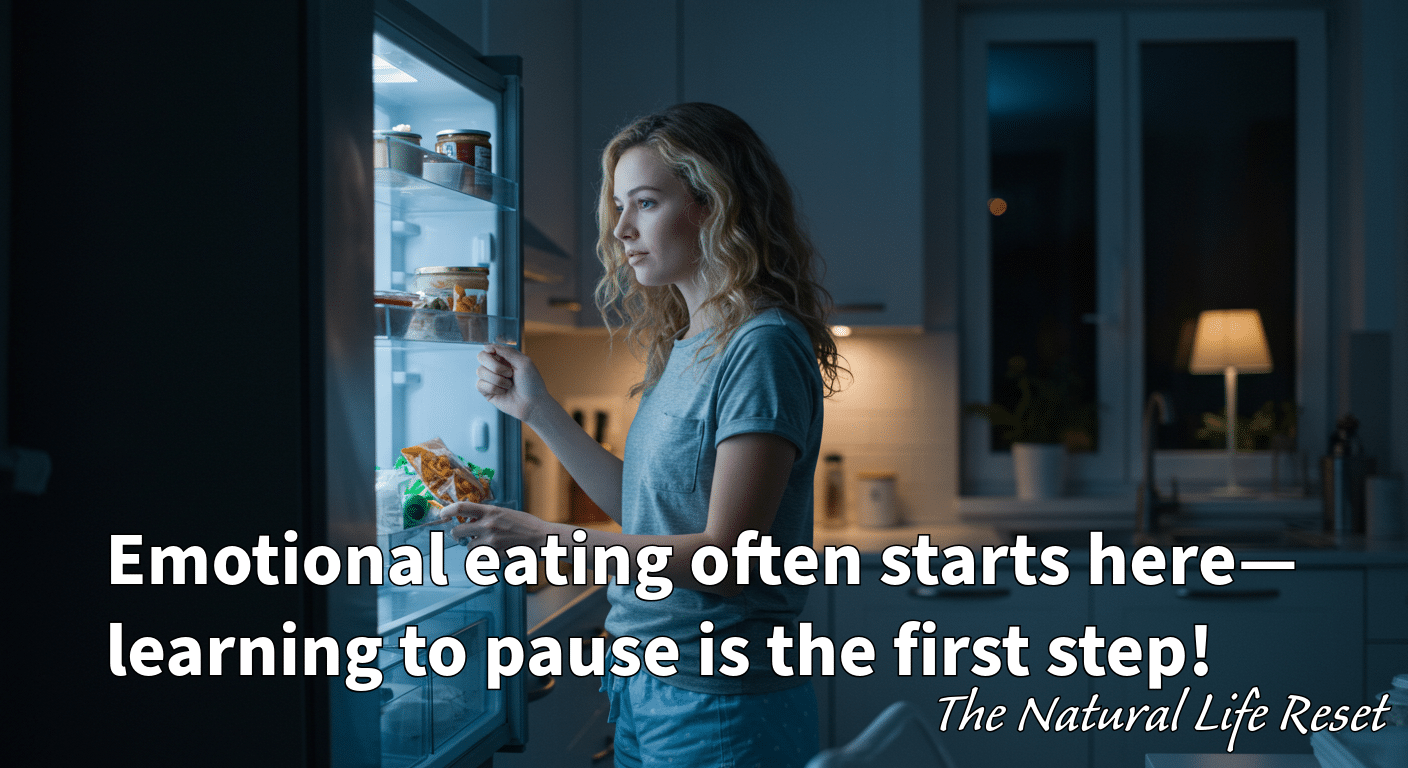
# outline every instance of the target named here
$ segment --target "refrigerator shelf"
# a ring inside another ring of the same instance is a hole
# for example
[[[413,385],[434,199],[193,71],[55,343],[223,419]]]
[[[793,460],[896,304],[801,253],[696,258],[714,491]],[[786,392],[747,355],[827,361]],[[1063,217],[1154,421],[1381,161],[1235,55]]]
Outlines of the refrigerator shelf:
[[[477,345],[490,343],[517,346],[519,342],[519,322],[517,318],[483,314],[421,309],[393,305],[375,304],[376,342],[378,346],[419,347],[426,343],[445,345],[445,349],[455,349],[455,345]]]
[[[387,636],[398,633],[408,624],[419,624],[428,618],[436,616],[475,596],[482,588],[471,584],[465,587],[413,586],[399,587],[392,585],[385,585],[378,589],[378,635]],[[389,617],[383,621],[380,617]]]
[[[392,167],[375,167],[375,200],[404,212],[431,212],[514,211],[518,204],[518,185],[514,181],[405,141],[393,138],[388,140],[392,145]]]

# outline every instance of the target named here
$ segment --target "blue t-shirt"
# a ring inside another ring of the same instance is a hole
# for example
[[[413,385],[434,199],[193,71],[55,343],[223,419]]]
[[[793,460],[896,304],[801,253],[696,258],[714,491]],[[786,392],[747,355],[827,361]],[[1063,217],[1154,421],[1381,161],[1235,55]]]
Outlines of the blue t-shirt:
[[[705,362],[695,357],[709,332],[676,342],[659,381],[643,395],[628,435],[624,457],[621,523],[626,534],[672,535],[702,532],[706,525],[718,443],[729,437],[747,433],[773,433],[791,442],[798,450],[771,531],[762,531],[784,555],[791,547],[812,544],[813,481],[823,426],[823,385],[808,335],[799,322],[779,309],[766,309],[739,327],[723,350]],[[805,683],[806,678],[775,676],[766,642],[776,626],[785,626],[789,637],[796,637],[796,618],[804,606],[808,587],[791,584],[782,573],[781,558],[774,558],[773,572],[782,578],[780,586],[762,584],[755,559],[749,584],[733,598],[678,587],[664,600],[644,601],[636,597],[633,584],[611,584],[608,593],[612,607],[605,626],[613,635],[636,637],[642,645],[659,635],[673,638],[681,651],[675,675],[660,679],[675,686],[706,693],[765,693]],[[745,676],[727,676],[716,670],[732,664],[719,653],[724,638],[745,637],[749,668]],[[715,675],[700,676],[700,621],[713,621]],[[721,546],[729,554],[734,542]]]

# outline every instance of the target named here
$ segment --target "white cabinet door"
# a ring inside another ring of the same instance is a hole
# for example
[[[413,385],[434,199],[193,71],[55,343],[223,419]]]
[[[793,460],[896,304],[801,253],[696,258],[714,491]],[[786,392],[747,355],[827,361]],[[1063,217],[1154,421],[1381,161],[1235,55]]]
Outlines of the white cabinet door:
[[[824,283],[839,306],[862,311],[840,312],[836,321],[850,324],[916,326],[922,324],[923,226],[920,3],[910,0],[880,3],[798,0],[761,3],[748,0],[682,4],[680,62],[681,100],[714,102],[735,111],[752,125],[772,149],[797,192],[817,248],[827,263]]]
[[[1366,623],[1367,636],[1364,693],[1365,700],[1371,700],[1376,694],[1389,688],[1395,675],[1408,672],[1408,567],[1371,567],[1367,570]]]
[[[908,699],[937,731],[947,708],[939,698],[968,694],[973,687],[979,688],[974,707],[984,707],[984,723],[998,704],[1007,708],[1001,729],[991,732],[975,731],[971,720],[966,730],[958,730],[965,704],[956,703],[945,731],[937,734],[958,765],[1003,767],[1033,765],[1082,767],[1087,765],[1087,740],[1083,734],[1043,733],[1029,725],[1023,733],[1016,730],[1028,697],[1046,707],[1058,696],[1064,706],[1083,706],[1088,697],[1086,681],[1080,677],[1057,678],[1044,673],[1044,645],[1053,636],[1078,634],[1088,620],[1087,588],[1078,582],[1056,587],[1019,587],[1010,574],[992,586],[957,587],[889,586],[879,582],[879,569],[863,568],[861,586],[834,586],[834,639],[839,646],[844,639],[858,635],[869,636],[876,649],[873,675],[852,678],[839,671],[834,680],[834,738],[837,745],[848,743],[889,704]],[[971,654],[962,653],[956,677],[942,676],[943,637],[1004,637],[1010,626],[1018,626],[1034,645],[1021,655],[1031,675],[1017,678],[1005,670],[987,678],[970,672],[976,661]],[[918,636],[935,638],[940,661],[934,676],[925,676],[920,661],[923,648],[915,652],[911,676],[901,678],[894,641],[902,623],[933,620],[935,632]]]
[[[1093,766],[1140,765],[1146,753],[1210,753],[1226,751],[1231,733],[1217,730],[1199,732],[1194,729],[1207,693],[1215,698],[1204,723],[1219,723],[1225,707],[1241,705],[1254,685],[1260,689],[1259,704],[1269,707],[1264,729],[1249,733],[1245,723],[1236,736],[1235,751],[1241,753],[1309,753],[1309,737],[1290,727],[1284,732],[1279,727],[1290,694],[1306,697],[1318,705],[1361,705],[1364,656],[1364,570],[1358,569],[1283,572],[1236,572],[1233,584],[1214,588],[1193,577],[1186,586],[1091,586],[1094,623],[1107,638],[1179,636],[1190,651],[1183,673],[1164,681],[1161,691],[1149,691],[1145,676],[1091,678],[1093,691],[1108,705],[1175,705],[1185,685],[1191,688],[1178,731],[1146,733],[1141,726],[1130,732],[1094,731],[1092,738]],[[1195,676],[1193,669],[1194,624],[1207,624],[1206,677]],[[1308,725],[1315,707],[1300,718]]]

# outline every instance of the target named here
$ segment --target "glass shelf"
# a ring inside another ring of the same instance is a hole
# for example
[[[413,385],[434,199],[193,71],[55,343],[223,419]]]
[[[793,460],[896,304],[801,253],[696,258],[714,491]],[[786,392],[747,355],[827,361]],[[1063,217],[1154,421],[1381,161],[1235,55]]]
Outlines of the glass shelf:
[[[425,342],[443,344],[483,344],[490,343],[517,346],[519,342],[519,322],[517,318],[483,314],[412,308],[393,305],[375,304],[376,339],[377,345],[408,346]]]
[[[405,212],[515,211],[518,203],[518,186],[516,182],[400,139],[389,138],[390,167],[375,167],[375,198],[377,202],[390,205]]]

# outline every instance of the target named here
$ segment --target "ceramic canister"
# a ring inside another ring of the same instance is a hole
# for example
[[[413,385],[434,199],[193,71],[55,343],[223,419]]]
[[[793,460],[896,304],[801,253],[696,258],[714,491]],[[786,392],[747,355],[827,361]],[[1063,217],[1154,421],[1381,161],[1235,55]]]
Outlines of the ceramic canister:
[[[857,473],[857,495],[856,524],[866,527],[891,527],[898,523],[895,492],[896,480],[896,472],[872,471]]]

